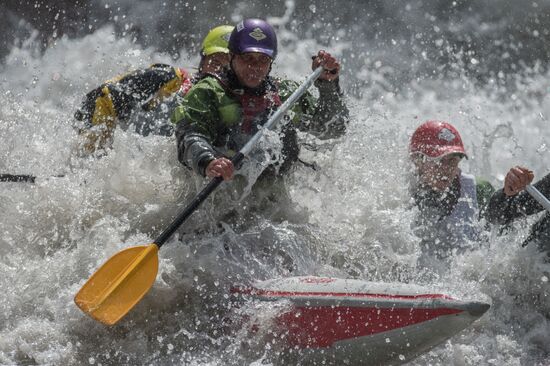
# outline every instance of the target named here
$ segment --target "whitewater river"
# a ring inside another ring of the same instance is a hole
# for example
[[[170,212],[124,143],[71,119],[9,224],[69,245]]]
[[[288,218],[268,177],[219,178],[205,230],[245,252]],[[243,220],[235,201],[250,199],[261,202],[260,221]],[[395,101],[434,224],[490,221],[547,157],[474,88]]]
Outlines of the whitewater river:
[[[397,281],[429,285],[454,296],[491,302],[492,307],[483,318],[453,338],[409,363],[415,365],[546,365],[550,363],[550,266],[534,248],[519,245],[528,233],[528,222],[518,223],[509,235],[499,236],[494,229],[477,249],[453,257],[449,270],[437,273],[416,267],[420,244],[409,229],[413,218],[407,188],[407,142],[414,128],[429,118],[451,121],[461,133],[470,159],[461,163],[464,171],[486,178],[499,189],[506,171],[515,164],[527,165],[540,177],[549,172],[549,74],[536,68],[516,78],[513,90],[504,93],[498,74],[483,83],[458,71],[450,78],[412,79],[398,93],[384,89],[387,73],[384,64],[371,65],[352,59],[347,42],[323,44],[281,30],[284,42],[272,74],[302,81],[310,72],[309,55],[324,47],[353,64],[342,75],[352,116],[347,134],[338,140],[322,142],[304,134],[300,137],[317,150],[303,150],[302,160],[317,163],[317,171],[300,164],[287,179],[293,211],[299,211],[291,221],[273,222],[256,216],[249,226],[238,230],[229,222],[207,224],[217,209],[211,200],[161,249],[158,280],[143,301],[118,325],[108,328],[87,317],[73,303],[74,295],[99,265],[120,249],[153,241],[202,182],[195,179],[177,161],[174,137],[140,136],[130,130],[117,130],[113,149],[101,159],[76,157],[72,115],[86,91],[118,73],[160,62],[187,67],[198,64],[198,57],[182,48],[178,60],[134,42],[130,37],[116,36],[112,27],[105,26],[81,38],[57,38],[42,53],[27,44],[12,48],[0,68],[0,173],[36,174],[36,184],[0,183],[0,365],[86,365],[152,364],[157,365],[269,365],[277,362],[277,352],[255,342],[244,329],[236,329],[227,323],[235,311],[224,307],[229,285],[292,275],[334,276],[386,282]],[[266,305],[250,304],[241,310],[259,318],[267,311]],[[213,202],[225,201],[222,193]]]

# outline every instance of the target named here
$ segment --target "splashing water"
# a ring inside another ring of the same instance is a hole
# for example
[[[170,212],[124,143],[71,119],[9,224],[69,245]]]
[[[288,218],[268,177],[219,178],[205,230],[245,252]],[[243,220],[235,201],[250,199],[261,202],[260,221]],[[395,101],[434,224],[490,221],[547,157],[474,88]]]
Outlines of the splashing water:
[[[479,249],[453,257],[448,272],[428,276],[414,265],[419,254],[418,241],[409,229],[412,218],[406,184],[408,138],[416,126],[427,119],[449,120],[459,129],[471,158],[461,166],[466,171],[490,180],[499,188],[507,168],[518,163],[530,166],[539,177],[547,173],[549,104],[546,95],[548,74],[542,71],[517,80],[516,91],[506,99],[490,82],[482,85],[466,76],[437,80],[413,80],[398,93],[386,90],[387,70],[382,66],[373,70],[365,64],[344,73],[344,85],[350,85],[352,77],[369,85],[359,97],[349,99],[352,118],[346,136],[337,141],[318,141],[307,135],[300,136],[311,147],[301,152],[304,160],[317,163],[318,171],[300,164],[287,179],[291,205],[301,212],[299,220],[275,221],[254,215],[246,227],[237,228],[232,222],[211,222],[224,195],[218,192],[160,252],[159,276],[152,290],[120,324],[108,329],[81,314],[71,300],[87,278],[105,260],[122,248],[150,242],[169,222],[202,182],[177,162],[174,137],[143,136],[118,128],[112,152],[98,160],[75,158],[76,139],[71,116],[85,92],[116,74],[156,62],[184,65],[199,63],[183,49],[177,61],[115,34],[109,25],[79,39],[61,38],[40,54],[25,46],[12,48],[1,70],[0,117],[0,168],[6,172],[37,174],[37,184],[3,183],[0,187],[0,287],[5,294],[0,300],[0,364],[117,364],[255,365],[277,363],[277,348],[263,344],[230,321],[233,312],[265,320],[285,304],[249,304],[237,310],[230,309],[227,287],[236,283],[301,274],[361,278],[374,281],[427,282],[459,297],[490,297],[493,306],[488,315],[456,337],[410,363],[414,365],[435,364],[478,365],[546,364],[550,358],[550,331],[549,266],[535,248],[520,248],[528,227],[520,222],[512,233],[500,237],[494,232]],[[331,49],[282,28],[281,38],[285,40],[273,73],[299,80],[309,73],[308,56],[320,48],[327,48],[342,56],[350,45],[341,41]]]

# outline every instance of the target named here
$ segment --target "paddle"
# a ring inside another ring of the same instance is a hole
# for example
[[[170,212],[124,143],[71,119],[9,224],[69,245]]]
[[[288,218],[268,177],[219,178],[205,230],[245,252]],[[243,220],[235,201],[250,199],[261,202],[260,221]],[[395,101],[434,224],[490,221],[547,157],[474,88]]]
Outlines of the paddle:
[[[97,270],[83,286],[74,298],[75,303],[81,310],[95,319],[107,325],[115,324],[137,304],[153,285],[158,271],[158,250],[180,226],[217,187],[224,180],[220,177],[216,177],[186,206],[152,244],[132,247],[123,250],[114,255]],[[320,75],[323,67],[318,67],[305,81],[277,110],[264,125],[231,160],[236,167],[251,150],[261,137],[264,129],[268,129],[277,123],[291,106],[298,100]]]
[[[37,177],[32,175],[22,174],[0,174],[0,182],[6,182],[27,183],[34,184],[36,181],[36,179],[61,178],[67,176],[64,174],[54,175],[47,177]]]
[[[527,185],[525,189],[531,196],[549,212],[550,212],[550,202],[538,189],[531,185]]]
[[[31,175],[11,174],[0,174],[0,182],[14,182],[31,183],[35,183],[36,177]]]

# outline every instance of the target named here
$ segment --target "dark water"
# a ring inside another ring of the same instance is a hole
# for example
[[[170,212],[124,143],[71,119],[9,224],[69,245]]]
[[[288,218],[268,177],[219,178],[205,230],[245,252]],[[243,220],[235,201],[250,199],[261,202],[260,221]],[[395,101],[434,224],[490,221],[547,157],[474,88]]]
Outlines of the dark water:
[[[203,34],[214,25],[234,22],[244,17],[259,17],[272,19],[274,23],[286,14],[292,18],[283,26],[303,38],[314,38],[322,44],[338,43],[346,44],[343,56],[350,76],[363,66],[384,68],[391,89],[402,86],[404,80],[455,77],[465,74],[485,82],[489,79],[504,81],[527,68],[545,68],[550,57],[550,1],[454,1],[434,0],[400,1],[343,1],[336,4],[332,1],[266,1],[249,2],[229,0],[223,1],[204,1],[168,0],[160,2],[91,0],[67,1],[23,1],[9,0],[0,5],[2,21],[0,27],[0,56],[5,56],[12,46],[20,44],[34,29],[39,33],[36,42],[43,49],[56,39],[64,35],[72,38],[85,36],[108,24],[113,24],[117,35],[130,37],[140,45],[176,56],[182,48],[197,52]]]

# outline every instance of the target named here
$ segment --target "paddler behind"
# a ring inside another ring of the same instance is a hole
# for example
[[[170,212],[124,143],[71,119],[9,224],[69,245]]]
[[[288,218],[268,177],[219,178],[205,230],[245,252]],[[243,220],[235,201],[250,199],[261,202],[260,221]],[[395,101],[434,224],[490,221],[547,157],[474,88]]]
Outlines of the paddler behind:
[[[136,111],[160,113],[160,117],[145,116],[139,121],[131,121],[136,123],[136,131],[146,136],[150,134],[165,135],[173,135],[173,125],[168,121],[169,116],[162,116],[163,105],[184,96],[195,82],[201,79],[204,74],[216,73],[225,68],[229,63],[228,39],[233,27],[228,25],[222,25],[211,30],[203,40],[200,54],[201,58],[198,69],[198,73],[192,73],[184,69],[164,64],[155,64],[146,69],[136,70],[109,80],[86,94],[81,107],[75,114],[78,129],[82,139],[81,149],[83,153],[90,153],[110,147],[115,129],[119,125],[127,125]]]

